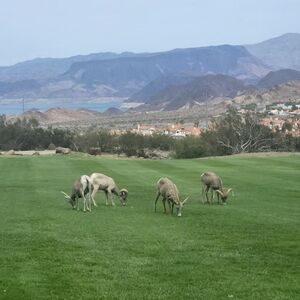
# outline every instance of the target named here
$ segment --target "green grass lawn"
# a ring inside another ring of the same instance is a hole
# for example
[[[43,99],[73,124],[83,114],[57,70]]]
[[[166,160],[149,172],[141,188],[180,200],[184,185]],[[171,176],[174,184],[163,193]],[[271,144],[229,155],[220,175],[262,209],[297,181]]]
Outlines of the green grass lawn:
[[[147,160],[117,160],[73,155],[69,156],[29,157],[0,157],[0,189],[1,193],[0,222],[1,245],[0,258],[0,299],[233,299],[299,299],[300,231],[300,156],[238,157],[212,159],[151,161]],[[99,192],[96,198],[98,205],[91,214],[74,211],[59,191],[70,191],[73,180],[80,175],[101,172],[113,177],[120,188],[125,187],[129,190],[128,205],[124,208],[116,198],[117,207],[106,206],[104,192]],[[177,184],[182,198],[191,195],[181,218],[164,215],[162,202],[158,202],[158,212],[154,214],[155,184],[161,176],[168,176]],[[228,206],[215,205],[211,206],[200,204],[200,174],[207,170],[216,172],[222,176],[225,187],[233,187],[235,197],[230,197]]]

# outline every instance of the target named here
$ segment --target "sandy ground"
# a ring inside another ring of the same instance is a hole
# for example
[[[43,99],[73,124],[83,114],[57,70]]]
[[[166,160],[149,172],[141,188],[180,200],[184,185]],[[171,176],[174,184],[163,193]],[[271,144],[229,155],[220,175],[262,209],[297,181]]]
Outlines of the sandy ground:
[[[225,156],[215,156],[199,158],[200,159],[212,159],[220,158],[241,157],[262,157],[277,156],[298,155],[300,156],[300,152],[261,152],[257,153],[243,153]],[[45,150],[37,151],[33,150],[29,150],[27,151],[16,151],[15,150],[14,155],[30,156],[37,152],[41,155],[55,155],[55,150]],[[111,159],[138,159],[135,157],[128,157],[121,155],[105,153],[101,153],[103,154],[98,157],[101,157]],[[6,155],[10,156],[13,154],[9,154],[9,151],[4,151],[0,152],[1,155]],[[89,156],[91,155],[85,154]]]
[[[29,156],[33,155],[33,153],[37,152],[41,155],[53,155],[55,154],[55,150],[47,150],[37,151],[33,150],[30,150],[26,151],[16,151],[15,150],[14,155],[18,155]],[[0,152],[3,155],[12,155],[8,153],[10,151],[2,151],[4,152]]]
[[[254,153],[242,153],[230,155],[224,156],[214,156],[199,158],[200,159],[211,159],[222,158],[241,157],[275,157],[293,155],[299,155],[300,157],[300,152],[256,152]]]

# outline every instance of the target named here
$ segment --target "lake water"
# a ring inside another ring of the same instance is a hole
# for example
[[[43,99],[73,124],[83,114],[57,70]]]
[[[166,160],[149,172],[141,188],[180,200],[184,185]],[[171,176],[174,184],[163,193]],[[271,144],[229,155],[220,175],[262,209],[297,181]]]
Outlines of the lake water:
[[[85,101],[63,100],[57,100],[53,99],[49,100],[42,99],[38,100],[24,100],[24,111],[34,110],[38,110],[43,112],[51,108],[57,107],[76,110],[77,109],[82,109],[82,108],[95,111],[102,112],[106,110],[111,107],[121,108],[120,107],[123,101],[119,99],[115,99],[107,101]],[[17,115],[22,114],[23,110],[23,105],[21,99],[9,99],[5,100],[0,100],[0,115],[4,114],[7,115]]]

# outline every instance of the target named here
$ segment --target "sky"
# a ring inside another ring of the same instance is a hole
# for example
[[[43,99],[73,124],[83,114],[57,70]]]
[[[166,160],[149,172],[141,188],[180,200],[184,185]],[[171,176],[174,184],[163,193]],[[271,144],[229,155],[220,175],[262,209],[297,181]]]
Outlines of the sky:
[[[300,0],[0,0],[0,67],[39,57],[66,57],[74,55],[111,51],[116,52],[130,51],[137,52],[154,52],[181,48],[225,44],[248,44],[255,43],[290,32],[300,33],[300,23],[299,19],[300,7]]]

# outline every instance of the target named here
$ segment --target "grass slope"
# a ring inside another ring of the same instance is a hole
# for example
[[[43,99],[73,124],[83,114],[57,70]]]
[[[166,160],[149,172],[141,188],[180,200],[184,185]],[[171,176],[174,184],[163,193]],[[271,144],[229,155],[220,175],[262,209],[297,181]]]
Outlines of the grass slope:
[[[148,160],[115,160],[92,158],[74,155],[49,157],[0,157],[0,186],[1,194],[0,225],[1,242],[0,263],[0,299],[229,299],[296,299],[299,294],[299,230],[300,161],[299,156],[273,157],[238,157],[213,159],[152,161]],[[78,175],[96,172],[102,172],[114,177],[120,188],[127,187],[130,193],[128,206],[114,208],[105,206],[104,193],[97,193],[98,207],[92,213],[74,212],[59,191],[64,190],[69,192],[72,182]],[[177,184],[182,197],[192,195],[181,218],[165,216],[163,212],[162,202],[158,206],[159,212],[154,215],[155,182],[162,176],[169,176]],[[199,204],[200,194],[199,174],[207,169],[222,174],[224,185],[234,187],[235,195],[227,206],[209,206]]]

